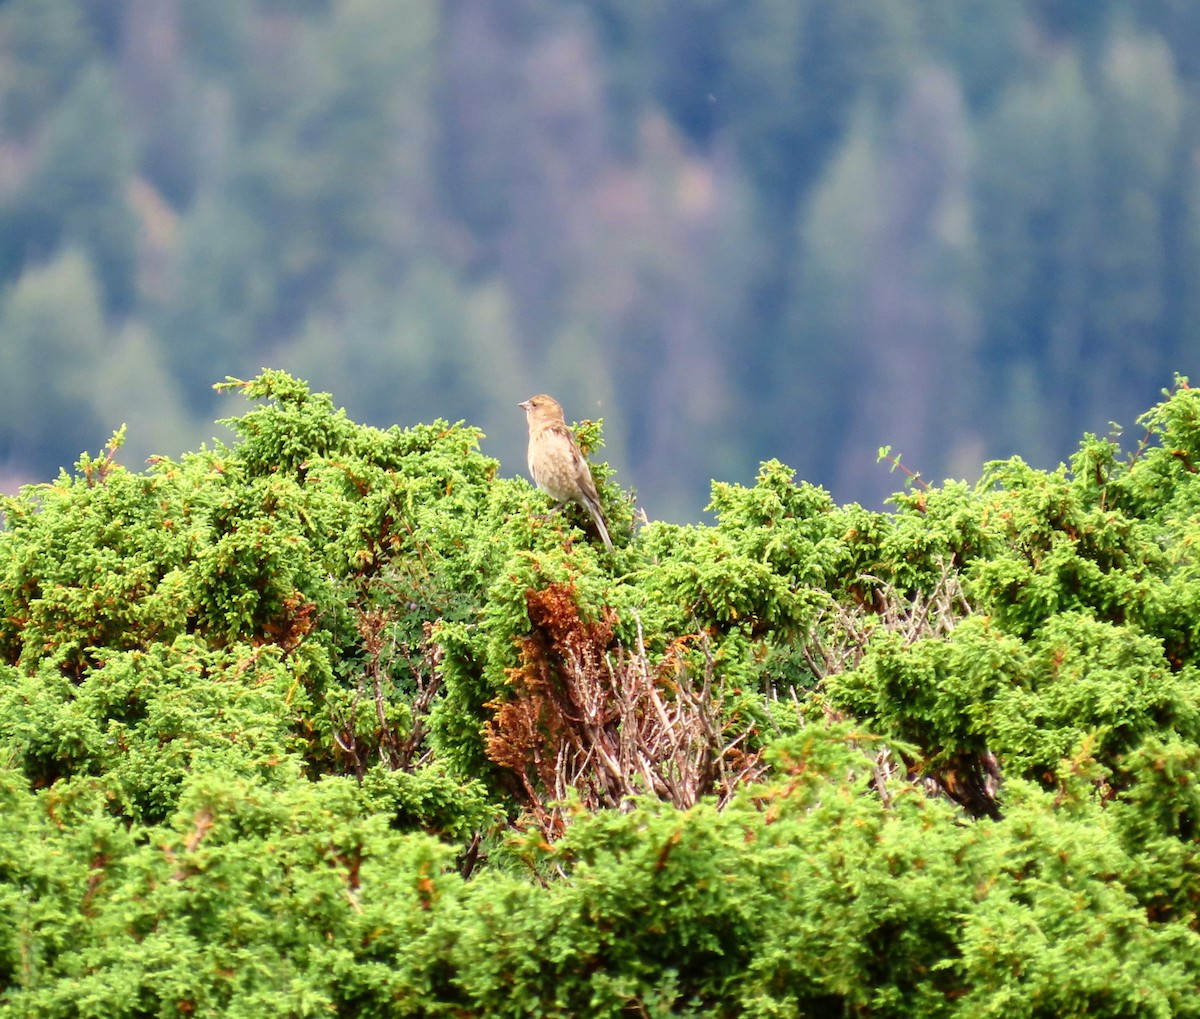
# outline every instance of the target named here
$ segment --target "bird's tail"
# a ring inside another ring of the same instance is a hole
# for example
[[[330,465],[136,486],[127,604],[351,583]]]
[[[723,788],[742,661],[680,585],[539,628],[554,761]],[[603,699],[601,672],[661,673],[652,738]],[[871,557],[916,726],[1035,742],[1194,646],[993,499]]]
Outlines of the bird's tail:
[[[612,554],[614,550],[606,525],[604,518],[599,506],[588,499],[586,507],[596,526],[602,540],[608,552]]]

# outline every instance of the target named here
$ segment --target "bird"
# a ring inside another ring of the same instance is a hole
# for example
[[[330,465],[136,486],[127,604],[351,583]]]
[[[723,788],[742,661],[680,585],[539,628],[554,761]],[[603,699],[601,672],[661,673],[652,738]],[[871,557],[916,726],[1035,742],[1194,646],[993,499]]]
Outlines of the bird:
[[[529,432],[528,457],[529,472],[536,486],[556,500],[560,507],[571,501],[579,505],[590,515],[608,552],[613,553],[613,547],[603,515],[596,486],[587,462],[570,428],[566,425],[562,408],[556,400],[545,394],[538,394],[519,404],[526,413]]]

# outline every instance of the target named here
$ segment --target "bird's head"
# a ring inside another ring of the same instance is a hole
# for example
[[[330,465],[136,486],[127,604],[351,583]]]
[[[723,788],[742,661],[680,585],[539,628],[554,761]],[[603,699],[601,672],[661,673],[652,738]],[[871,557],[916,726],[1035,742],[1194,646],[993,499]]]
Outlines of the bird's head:
[[[553,420],[560,421],[564,420],[563,411],[558,402],[548,395],[540,393],[517,405],[525,411],[530,421],[541,420],[549,421]]]

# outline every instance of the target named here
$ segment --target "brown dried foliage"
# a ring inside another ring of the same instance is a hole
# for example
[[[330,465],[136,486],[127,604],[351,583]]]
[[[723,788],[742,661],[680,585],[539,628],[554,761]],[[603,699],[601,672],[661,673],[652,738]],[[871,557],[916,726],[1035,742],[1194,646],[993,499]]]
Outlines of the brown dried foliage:
[[[490,704],[496,712],[487,729],[487,749],[490,759],[516,775],[526,807],[548,837],[560,832],[564,819],[562,804],[572,793],[586,809],[621,808],[635,796],[650,793],[685,809],[709,794],[724,802],[739,783],[760,777],[764,768],[757,754],[742,749],[752,730],[731,731],[722,717],[721,695],[712,659],[703,636],[680,638],[653,667],[639,634],[635,650],[614,642],[615,613],[608,609],[598,621],[585,621],[579,614],[573,587],[554,585],[525,595],[532,631],[520,641],[520,666],[509,671],[512,698]],[[703,652],[703,666],[695,673],[693,644]]]

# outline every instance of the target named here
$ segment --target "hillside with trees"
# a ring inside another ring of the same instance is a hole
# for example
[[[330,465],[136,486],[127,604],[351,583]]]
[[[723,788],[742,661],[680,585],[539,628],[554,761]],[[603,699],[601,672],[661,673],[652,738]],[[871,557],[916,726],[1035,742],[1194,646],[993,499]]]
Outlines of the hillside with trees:
[[[611,556],[587,535],[581,512],[549,513],[549,499],[481,453],[479,428],[437,420],[407,428],[363,426],[287,373],[273,371],[224,386],[252,403],[229,422],[232,439],[131,471],[119,462],[122,435],[60,476],[3,501],[0,575],[0,1018],[530,1016],[1183,1017],[1200,1015],[1200,628],[1200,393],[1178,378],[1128,447],[1086,434],[1068,466],[1045,472],[1016,458],[990,463],[977,483],[910,484],[886,514],[839,502],[777,461],[763,462],[754,484],[714,483],[711,524],[637,523],[633,498],[602,458],[600,425],[580,422],[616,548]]]
[[[516,401],[549,390],[581,416],[606,417],[610,453],[655,519],[696,520],[713,477],[751,482],[755,463],[777,457],[842,499],[878,507],[892,484],[874,458],[889,443],[928,479],[977,477],[983,462],[1020,450],[1035,467],[1054,468],[1082,434],[1126,425],[1196,359],[1200,322],[1200,12],[1186,0],[694,0],[487,3],[483,0],[54,0],[7,0],[0,9],[0,466],[4,490],[51,476],[127,422],[130,459],[177,454],[211,438],[212,379],[281,366],[338,395],[356,419],[382,425],[448,418],[476,421],[510,476],[522,461]]]

